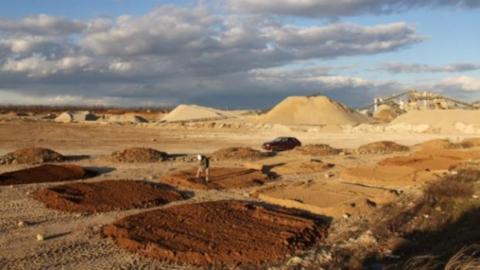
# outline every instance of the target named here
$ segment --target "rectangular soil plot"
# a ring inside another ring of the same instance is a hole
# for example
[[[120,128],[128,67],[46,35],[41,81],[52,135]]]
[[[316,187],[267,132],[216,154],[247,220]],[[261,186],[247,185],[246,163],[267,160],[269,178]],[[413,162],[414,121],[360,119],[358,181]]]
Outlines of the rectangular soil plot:
[[[0,186],[5,185],[14,185],[38,183],[51,182],[57,182],[73,180],[86,178],[95,176],[97,173],[76,165],[52,165],[48,164],[30,168],[0,174]]]
[[[216,189],[220,190],[225,189],[244,188],[262,185],[269,181],[273,181],[273,177],[266,174],[259,170],[242,168],[210,168],[210,176],[208,182],[205,182],[204,176],[197,178],[196,175],[197,170],[193,169],[175,172],[167,176],[162,178],[162,181],[171,184],[187,188],[200,189]]]
[[[184,199],[184,195],[173,187],[162,184],[158,184],[140,181],[124,180],[104,180],[106,181],[87,183],[75,183],[56,186],[39,190],[33,195],[35,199],[45,204],[46,207],[69,212],[85,212],[89,213],[98,212],[104,212],[116,210],[124,210],[138,208],[144,208],[162,205],[175,201]]]
[[[217,201],[182,205],[143,213],[127,217],[103,228],[103,235],[114,238],[117,244],[122,247],[138,253],[163,260],[168,262],[186,264],[211,268],[223,266],[258,266],[280,261],[296,251],[310,248],[326,237],[328,225],[324,219],[301,211],[257,203],[241,201]]]

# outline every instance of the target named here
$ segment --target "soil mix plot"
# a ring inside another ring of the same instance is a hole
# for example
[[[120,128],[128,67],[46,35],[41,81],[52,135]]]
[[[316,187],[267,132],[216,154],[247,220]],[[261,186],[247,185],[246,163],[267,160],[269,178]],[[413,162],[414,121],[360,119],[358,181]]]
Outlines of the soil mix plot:
[[[204,177],[197,178],[196,175],[197,169],[190,169],[188,170],[175,172],[163,178],[162,181],[177,186],[196,189],[216,189],[221,190],[226,189],[243,188],[262,185],[269,181],[272,181],[274,177],[266,174],[259,170],[242,168],[210,168],[210,175],[208,183],[206,183]]]
[[[113,237],[119,246],[138,253],[174,263],[186,264],[211,268],[223,266],[257,266],[279,261],[299,250],[310,248],[326,237],[328,225],[326,221],[320,217],[296,210],[256,203],[230,200],[181,205],[153,211],[146,212],[124,218],[103,228],[103,235]]]
[[[89,213],[102,212],[106,212],[116,210],[124,210],[136,208],[144,208],[162,205],[171,202],[184,199],[184,195],[173,187],[163,184],[158,184],[140,181],[126,180],[105,180],[105,181],[89,183],[76,183],[68,184],[42,189],[32,195],[35,199],[45,204],[46,207],[69,212],[85,212]]]
[[[82,179],[96,176],[98,174],[95,172],[76,165],[54,165],[48,164],[30,168],[0,174],[0,186],[5,185],[13,185],[26,184],[50,182],[58,182],[78,179]]]
[[[44,148],[34,147],[32,148],[25,148],[17,150],[13,152],[8,153],[1,157],[0,158],[0,164],[35,164],[49,162],[60,162],[65,160],[64,156],[50,149]]]

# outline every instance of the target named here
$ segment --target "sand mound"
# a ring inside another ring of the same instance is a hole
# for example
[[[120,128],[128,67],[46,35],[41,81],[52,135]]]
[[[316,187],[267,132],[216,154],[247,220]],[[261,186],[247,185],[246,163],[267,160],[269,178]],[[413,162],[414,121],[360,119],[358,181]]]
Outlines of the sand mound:
[[[297,147],[293,150],[296,151],[306,155],[321,156],[336,155],[343,151],[340,149],[334,148],[326,144],[313,144],[311,145],[306,145],[298,147]]]
[[[423,150],[433,150],[452,149],[459,148],[462,146],[451,142],[450,140],[446,139],[435,139],[427,141],[421,143],[414,146],[416,149]]]
[[[396,152],[408,151],[409,149],[407,146],[401,145],[391,141],[377,141],[379,142],[374,142],[370,143],[360,146],[357,150],[358,153],[363,154],[387,154],[391,153]]]
[[[263,185],[264,183],[274,180],[271,176],[265,174],[259,170],[240,168],[210,168],[210,178],[208,183],[206,185],[203,178],[196,178],[196,169],[192,169],[188,170],[175,172],[163,178],[162,181],[177,186],[196,189],[216,189],[221,190],[225,189],[242,188]]]
[[[301,184],[297,183],[290,185],[285,185],[270,187],[261,190],[255,194],[261,200],[278,205],[305,210],[314,213],[330,216],[336,218],[341,218],[345,213],[360,215],[365,214],[383,204],[391,202],[397,199],[396,195],[388,190],[328,180],[324,182],[317,181]]]
[[[177,106],[176,108],[166,115],[162,117],[161,121],[168,122],[196,121],[203,120],[214,120],[230,118],[235,117],[242,115],[242,111],[227,111],[206,107],[195,105],[186,105],[182,104]]]
[[[257,160],[269,157],[272,154],[263,152],[247,147],[230,147],[228,148],[224,148],[216,151],[211,154],[212,160],[219,160],[217,161],[226,160]]]
[[[103,235],[114,238],[119,246],[138,253],[174,263],[179,263],[211,268],[226,266],[237,268],[243,266],[260,266],[261,264],[279,261],[298,250],[302,250],[313,246],[326,237],[328,224],[319,218],[296,210],[258,204],[259,203],[236,201],[217,201],[182,205],[143,213],[127,217],[103,228]]]
[[[142,123],[147,123],[148,121],[144,118],[140,116],[132,114],[124,114],[122,115],[113,115],[108,118],[108,122],[117,123],[135,123],[133,124]]]
[[[52,150],[44,148],[32,147],[34,148],[26,148],[17,150],[13,152],[8,153],[2,157],[0,157],[0,164],[34,164],[48,162],[57,162],[64,161],[65,157],[58,153]]]
[[[98,117],[90,112],[88,111],[67,111],[69,112],[65,112],[61,113],[58,117],[56,117],[54,121],[59,122],[67,123],[74,122],[95,121],[99,118]]]
[[[97,212],[104,212],[118,210],[124,210],[136,208],[144,208],[156,206],[183,199],[183,195],[173,187],[167,185],[150,183],[141,181],[104,180],[106,181],[90,183],[75,183],[56,186],[39,190],[32,196],[37,200],[45,204],[46,207],[58,210],[72,212],[86,212],[90,213]]]
[[[258,121],[261,123],[268,123],[294,125],[353,125],[361,123],[369,122],[370,119],[366,116],[354,111],[343,105],[324,96],[310,97],[305,97],[295,96],[293,97],[289,97],[284,100],[267,113],[258,117]]]
[[[92,177],[96,175],[96,173],[78,166],[74,165],[42,165],[36,167],[9,172],[4,173],[0,175],[0,185],[8,185],[29,184],[33,183],[56,182],[64,181],[87,178]]]
[[[113,152],[109,157],[110,160],[115,162],[134,163],[145,163],[163,161],[168,157],[167,153],[158,151],[154,149],[148,148],[129,148],[121,151]]]
[[[444,132],[457,131],[455,127],[457,123],[461,123],[465,125],[472,125],[476,126],[480,125],[480,110],[467,110],[456,109],[452,110],[413,110],[401,115],[391,122],[391,124],[409,124],[416,125],[427,124],[433,129]]]

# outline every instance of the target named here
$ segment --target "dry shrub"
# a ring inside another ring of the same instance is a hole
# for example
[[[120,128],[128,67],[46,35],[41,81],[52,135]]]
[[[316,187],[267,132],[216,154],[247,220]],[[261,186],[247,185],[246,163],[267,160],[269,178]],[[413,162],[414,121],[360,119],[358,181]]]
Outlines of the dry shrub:
[[[474,185],[470,182],[459,181],[453,178],[447,178],[447,179],[436,182],[429,185],[425,190],[425,198],[427,202],[434,203],[447,200],[451,200],[457,198],[466,198],[471,197],[474,193]]]
[[[135,163],[144,163],[161,161],[165,160],[168,156],[168,154],[164,152],[158,151],[154,149],[148,148],[138,148],[129,148],[122,151],[113,152],[110,156],[111,160],[116,162]]]
[[[64,161],[65,157],[58,153],[50,149],[37,147],[30,148],[25,148],[17,150],[13,152],[8,153],[2,157],[0,157],[0,164],[35,164],[49,162],[57,162]]]
[[[445,270],[471,270],[480,269],[480,244],[472,244],[472,245],[461,248],[454,256],[450,258],[445,267]]]
[[[428,270],[441,269],[442,263],[438,258],[437,256],[429,255],[424,255],[420,256],[416,256],[409,259],[405,264],[403,269],[408,270]]]
[[[224,160],[250,160],[250,161],[262,159],[269,157],[271,154],[257,150],[247,147],[229,147],[227,148],[223,148],[216,151],[212,153],[211,158],[213,160],[219,161]]]

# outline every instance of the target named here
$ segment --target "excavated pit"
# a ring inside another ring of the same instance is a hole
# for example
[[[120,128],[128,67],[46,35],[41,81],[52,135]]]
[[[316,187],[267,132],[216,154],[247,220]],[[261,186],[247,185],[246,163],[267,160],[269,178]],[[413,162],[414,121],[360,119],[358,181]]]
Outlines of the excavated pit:
[[[192,169],[175,172],[161,179],[163,182],[186,188],[199,189],[214,189],[221,190],[239,188],[244,188],[256,186],[260,186],[270,181],[274,181],[274,176],[266,174],[259,170],[243,168],[210,168],[210,175],[208,183],[206,183],[203,177],[197,178],[196,175],[197,169]]]
[[[39,190],[33,194],[34,198],[43,203],[46,207],[58,210],[70,212],[79,212],[88,213],[105,212],[119,210],[125,210],[137,208],[145,208],[163,205],[174,201],[183,200],[186,196],[181,192],[169,185],[152,183],[142,181],[124,180],[104,180],[106,181],[87,183],[75,183],[55,186]]]
[[[71,180],[82,179],[96,176],[98,173],[94,171],[86,169],[82,167],[75,165],[54,165],[48,164],[35,167],[0,174],[0,186],[5,185],[15,185],[39,183],[68,181]]]
[[[124,218],[112,224],[104,226],[102,231],[104,236],[112,237],[120,247],[124,248],[137,253],[172,263],[186,264],[208,268],[245,266],[256,267],[279,261],[296,252],[313,247],[326,237],[327,233],[328,223],[325,219],[301,211],[258,203],[239,201],[217,201],[175,206],[142,213]]]

